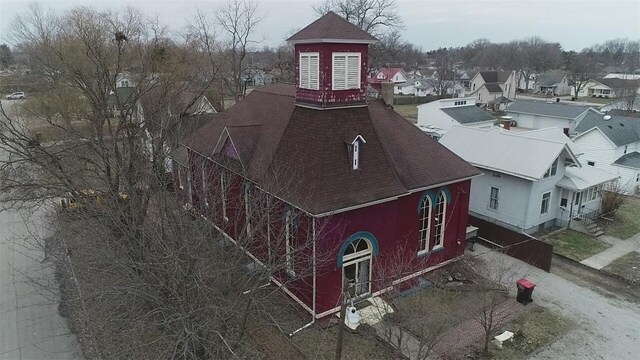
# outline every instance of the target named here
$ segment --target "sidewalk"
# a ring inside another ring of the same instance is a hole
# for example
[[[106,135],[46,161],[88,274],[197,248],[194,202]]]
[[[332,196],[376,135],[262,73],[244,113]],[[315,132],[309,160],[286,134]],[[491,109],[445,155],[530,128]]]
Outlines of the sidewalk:
[[[610,263],[623,256],[633,251],[640,252],[640,233],[639,233],[626,240],[611,241],[616,238],[608,237],[605,239],[600,239],[608,243],[614,243],[611,247],[580,262],[583,263],[582,264],[593,268],[599,270],[610,264]]]

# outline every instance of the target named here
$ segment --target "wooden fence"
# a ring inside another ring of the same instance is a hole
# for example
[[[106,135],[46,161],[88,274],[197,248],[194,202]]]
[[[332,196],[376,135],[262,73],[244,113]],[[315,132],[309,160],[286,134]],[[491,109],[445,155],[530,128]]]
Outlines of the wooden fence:
[[[506,254],[549,272],[551,267],[551,262],[553,254],[553,246],[531,237],[525,234],[516,232],[469,215],[469,223],[478,228],[478,233],[479,241],[492,248],[503,249]]]

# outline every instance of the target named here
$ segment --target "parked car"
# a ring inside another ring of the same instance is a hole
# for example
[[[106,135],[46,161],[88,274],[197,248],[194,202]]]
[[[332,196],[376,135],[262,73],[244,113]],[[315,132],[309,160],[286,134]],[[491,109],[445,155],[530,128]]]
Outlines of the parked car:
[[[23,92],[15,92],[11,94],[6,96],[6,99],[10,100],[23,99],[25,98],[25,93]]]

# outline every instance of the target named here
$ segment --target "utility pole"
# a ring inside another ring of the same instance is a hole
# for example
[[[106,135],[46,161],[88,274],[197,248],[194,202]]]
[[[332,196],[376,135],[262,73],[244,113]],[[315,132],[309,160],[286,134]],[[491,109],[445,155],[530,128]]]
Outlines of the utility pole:
[[[343,341],[344,329],[345,325],[346,307],[346,301],[345,294],[348,294],[346,284],[342,291],[340,297],[341,303],[339,324],[337,338],[336,351],[335,356],[335,360],[341,360]]]

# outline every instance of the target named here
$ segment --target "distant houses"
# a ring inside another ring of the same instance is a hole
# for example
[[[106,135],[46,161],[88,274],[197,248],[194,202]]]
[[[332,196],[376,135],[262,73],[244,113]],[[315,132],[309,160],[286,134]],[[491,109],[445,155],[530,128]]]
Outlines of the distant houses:
[[[517,83],[515,71],[483,71],[478,73],[471,79],[469,88],[466,94],[466,96],[475,98],[477,103],[481,104],[485,104],[500,97],[504,97],[510,100],[514,100],[516,96]]]

